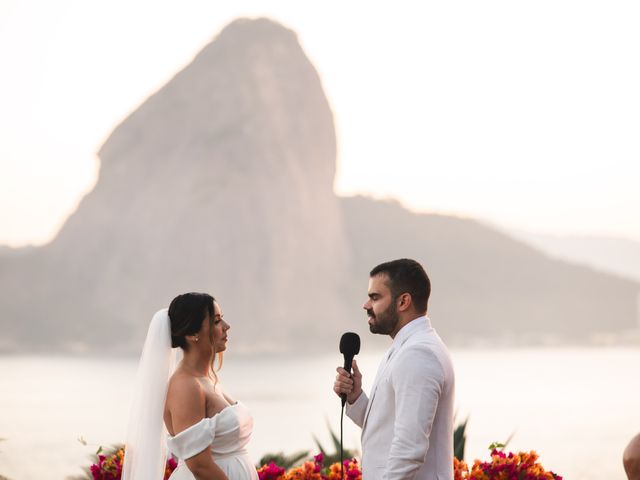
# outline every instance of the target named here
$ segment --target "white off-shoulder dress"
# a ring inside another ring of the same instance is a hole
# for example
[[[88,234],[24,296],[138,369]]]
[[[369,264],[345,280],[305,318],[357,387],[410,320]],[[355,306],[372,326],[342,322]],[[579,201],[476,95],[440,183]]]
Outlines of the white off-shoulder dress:
[[[258,480],[258,475],[246,449],[253,429],[253,420],[248,408],[238,401],[212,417],[205,418],[183,431],[172,437],[168,438],[168,450],[179,459],[178,466],[168,480],[195,480],[184,461],[210,447],[214,461],[224,472],[230,480]]]

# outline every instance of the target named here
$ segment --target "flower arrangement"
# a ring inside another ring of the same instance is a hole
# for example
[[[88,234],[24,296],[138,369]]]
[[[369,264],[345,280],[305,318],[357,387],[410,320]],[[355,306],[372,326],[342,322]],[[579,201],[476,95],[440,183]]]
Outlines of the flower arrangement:
[[[90,472],[94,480],[116,480],[121,478],[124,458],[124,448],[120,448],[113,455],[105,455],[98,453],[98,462],[90,466]]]
[[[454,480],[562,480],[561,476],[551,471],[547,471],[538,461],[539,456],[535,451],[514,453],[504,453],[502,444],[492,444],[490,448],[491,452],[489,461],[483,462],[479,460],[475,460],[471,468],[462,460],[454,458]],[[257,468],[259,480],[341,480],[341,465],[338,461],[325,467],[325,455],[321,453],[300,465],[286,469],[271,461]],[[95,480],[121,480],[122,466],[124,458],[124,447],[121,447],[109,454],[102,454],[100,449],[97,453],[97,462],[90,466],[88,470],[89,476],[84,478]],[[359,463],[355,458],[343,461],[344,479],[349,480],[362,480],[362,474]],[[177,466],[176,461],[172,458],[168,458],[166,465],[164,480],[168,479]]]
[[[541,464],[537,462],[539,456],[535,451],[514,453],[510,452],[506,453],[492,445],[491,450],[491,461],[485,462],[476,459],[470,470],[464,461],[454,458],[454,480],[509,480],[513,479],[524,480],[562,480],[562,477],[551,471],[546,471]]]
[[[100,453],[101,449],[97,452],[98,461],[90,466],[89,469],[93,480],[120,480],[122,475],[122,470],[124,458],[124,447],[119,447],[115,453],[105,455]],[[164,476],[164,480],[167,480],[173,471],[177,467],[177,463],[171,456],[166,463]]]
[[[331,465],[325,466],[324,454],[321,453],[313,457],[313,461],[307,461],[297,467],[292,468],[287,471],[273,462],[264,465],[258,468],[258,475],[260,480],[341,480],[341,466],[339,461]],[[346,480],[362,480],[362,474],[358,463],[356,459],[350,459],[343,462],[344,475]]]
[[[341,480],[341,469],[340,461],[325,467],[325,455],[321,453],[313,457],[313,461],[307,461],[296,467],[292,467],[288,470],[279,466],[274,461],[257,468],[259,480]],[[97,453],[97,461],[89,467],[88,472],[91,476],[81,477],[93,480],[121,480],[124,457],[124,447],[120,447],[111,453],[103,454],[101,448]],[[362,480],[362,474],[357,460],[353,458],[343,462],[345,480]],[[170,457],[166,463],[164,480],[168,479],[177,466],[176,461]]]

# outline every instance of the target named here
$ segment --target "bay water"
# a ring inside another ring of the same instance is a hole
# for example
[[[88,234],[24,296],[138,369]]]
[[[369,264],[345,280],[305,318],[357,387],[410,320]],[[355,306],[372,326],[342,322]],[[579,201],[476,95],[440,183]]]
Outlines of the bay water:
[[[469,418],[465,460],[487,459],[491,442],[512,438],[506,450],[537,450],[544,466],[571,480],[625,480],[621,457],[625,445],[640,429],[640,348],[551,348],[451,350],[457,377],[456,388],[457,421]],[[52,356],[6,356],[0,358],[0,472],[12,480],[60,479],[81,473],[80,467],[90,465],[89,456],[100,447],[123,442],[127,426],[129,403],[137,366],[137,358],[95,358]],[[336,368],[342,361],[338,353],[321,356],[297,357],[259,356],[254,357],[227,355],[219,377],[227,393],[246,404],[254,416],[254,432],[250,452],[256,464],[264,453],[306,450],[317,453],[313,435],[329,450],[333,450],[328,429],[339,432],[340,401],[331,390]],[[382,353],[361,354],[358,361],[364,376],[365,391],[370,388]],[[345,417],[344,436],[346,448],[360,449],[359,430]]]

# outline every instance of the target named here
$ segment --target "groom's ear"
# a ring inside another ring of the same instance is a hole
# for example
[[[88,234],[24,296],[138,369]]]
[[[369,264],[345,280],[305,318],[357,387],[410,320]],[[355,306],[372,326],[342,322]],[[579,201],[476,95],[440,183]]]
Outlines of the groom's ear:
[[[399,295],[396,302],[396,309],[399,311],[405,311],[409,309],[411,307],[412,303],[412,299],[410,294],[408,293],[404,293],[400,295]]]

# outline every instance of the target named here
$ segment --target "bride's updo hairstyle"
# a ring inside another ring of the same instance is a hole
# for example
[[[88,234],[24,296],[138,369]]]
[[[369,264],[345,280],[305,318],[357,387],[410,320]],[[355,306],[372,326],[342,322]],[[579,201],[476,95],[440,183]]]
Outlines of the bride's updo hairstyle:
[[[214,314],[214,303],[215,299],[210,295],[205,293],[196,293],[192,292],[179,295],[173,299],[169,307],[168,312],[170,323],[173,349],[179,347],[186,351],[188,347],[186,336],[197,334],[200,330],[203,322],[207,317],[208,312],[209,318],[213,322]]]

